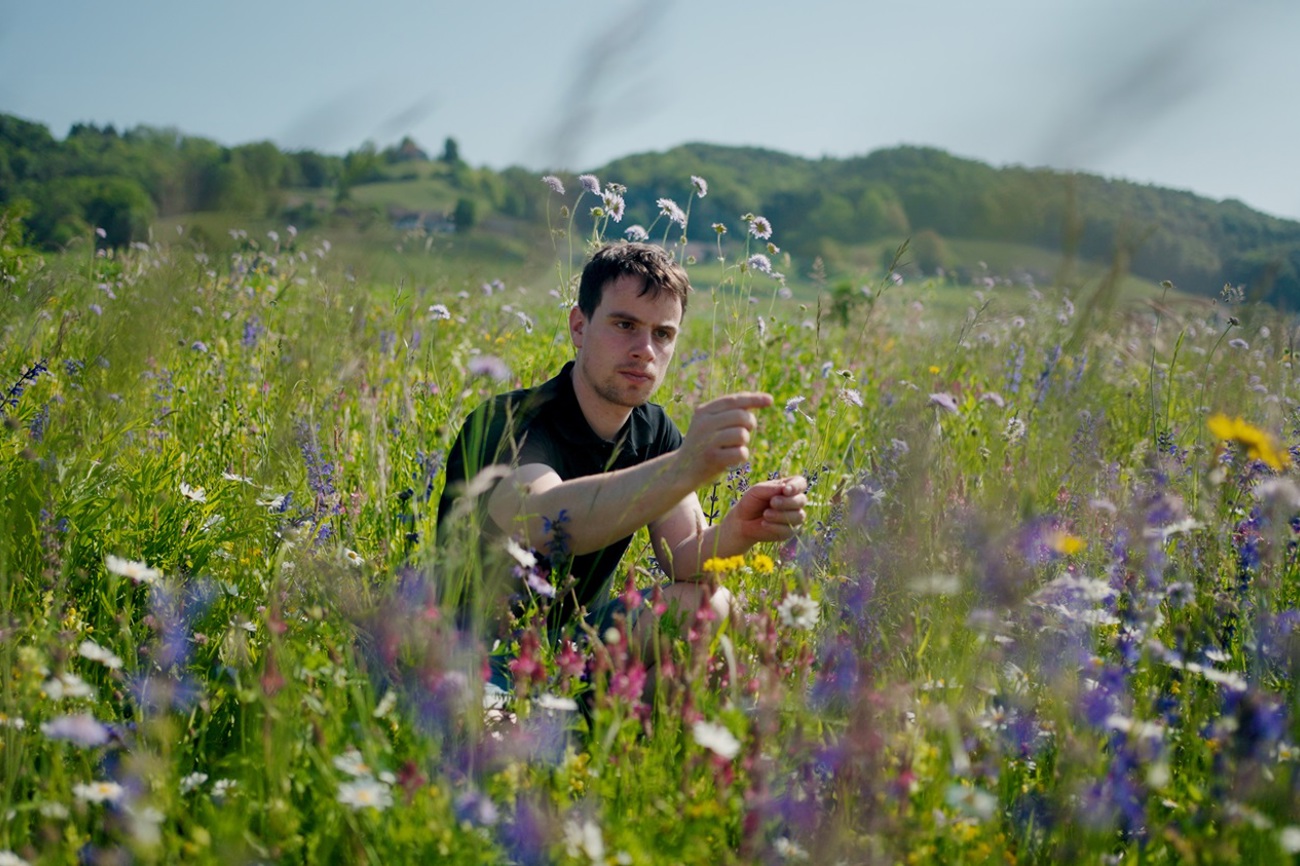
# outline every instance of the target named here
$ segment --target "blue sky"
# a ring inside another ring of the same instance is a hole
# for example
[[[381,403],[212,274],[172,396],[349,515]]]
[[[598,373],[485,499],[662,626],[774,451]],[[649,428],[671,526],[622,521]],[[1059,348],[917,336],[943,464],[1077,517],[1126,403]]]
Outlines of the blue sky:
[[[171,127],[231,144],[270,139],[281,146],[342,153],[370,139],[383,146],[409,133],[431,151],[454,136],[465,159],[477,165],[586,170],[618,156],[696,141],[765,147],[806,156],[850,156],[902,143],[933,146],[990,163],[1076,169],[1243,201],[1267,212],[1300,220],[1300,51],[1300,4],[1290,0],[987,0],[686,2],[682,0],[551,0],[547,3],[302,0],[225,0],[203,4],[156,0],[91,3],[84,0],[4,0],[0,5],[0,110],[46,124],[61,138],[74,121]]]

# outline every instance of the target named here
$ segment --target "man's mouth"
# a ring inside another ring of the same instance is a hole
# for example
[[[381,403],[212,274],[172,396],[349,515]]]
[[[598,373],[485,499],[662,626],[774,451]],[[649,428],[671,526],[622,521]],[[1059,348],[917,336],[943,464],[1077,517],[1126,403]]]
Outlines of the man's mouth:
[[[631,380],[631,381],[641,383],[653,381],[653,377],[649,372],[633,369],[624,369],[619,371],[620,375]]]

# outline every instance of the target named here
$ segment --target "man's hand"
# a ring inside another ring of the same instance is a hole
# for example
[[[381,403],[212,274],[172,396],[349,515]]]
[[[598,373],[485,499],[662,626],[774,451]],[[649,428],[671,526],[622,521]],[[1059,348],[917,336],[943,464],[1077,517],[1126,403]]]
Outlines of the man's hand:
[[[740,392],[721,397],[698,407],[680,449],[676,452],[682,474],[693,481],[695,487],[702,486],[731,467],[742,464],[749,459],[749,444],[752,431],[757,427],[757,418],[752,410],[769,407],[774,403],[771,395],[759,392]]]
[[[724,522],[732,522],[731,529],[746,548],[757,542],[785,540],[792,537],[805,520],[807,480],[801,475],[760,482],[749,487],[725,517]]]

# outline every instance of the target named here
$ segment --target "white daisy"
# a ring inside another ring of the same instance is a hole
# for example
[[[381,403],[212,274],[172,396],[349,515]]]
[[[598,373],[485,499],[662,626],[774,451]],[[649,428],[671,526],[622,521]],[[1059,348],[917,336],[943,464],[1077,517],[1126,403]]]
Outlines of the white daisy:
[[[101,780],[88,783],[79,783],[73,786],[73,793],[79,800],[95,803],[118,803],[125,794],[125,789],[119,784],[113,781]]]
[[[782,623],[787,626],[804,630],[811,630],[818,622],[820,613],[818,603],[807,595],[791,594],[782,601],[778,608],[778,613]]]
[[[206,502],[206,492],[204,488],[200,487],[192,487],[185,482],[180,482],[180,491],[183,496],[197,502]]]
[[[79,655],[92,661],[98,661],[108,668],[113,669],[120,669],[123,665],[122,660],[110,651],[100,646],[92,640],[87,639],[82,641],[78,648]]]
[[[109,554],[105,558],[105,567],[110,573],[131,579],[135,583],[155,584],[162,579],[162,573],[158,569],[152,568],[144,562],[130,560]]]
[[[692,727],[692,734],[696,743],[712,751],[720,757],[726,760],[734,758],[740,751],[741,743],[727,728],[719,724],[703,721],[698,721]]]
[[[338,794],[338,801],[356,810],[370,808],[381,811],[392,805],[393,801],[389,786],[373,778],[365,777],[340,784]]]

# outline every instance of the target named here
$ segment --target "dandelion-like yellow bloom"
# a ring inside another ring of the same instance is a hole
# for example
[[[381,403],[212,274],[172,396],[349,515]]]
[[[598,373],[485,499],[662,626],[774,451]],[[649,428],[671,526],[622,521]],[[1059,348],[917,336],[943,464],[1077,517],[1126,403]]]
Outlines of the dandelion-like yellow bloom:
[[[755,572],[766,574],[772,573],[775,569],[775,562],[769,555],[759,553],[753,556],[750,561],[750,565]]]
[[[702,568],[703,571],[715,574],[721,574],[738,570],[744,567],[744,559],[743,555],[737,555],[735,556],[723,558],[719,557],[711,557],[704,562]]]
[[[929,372],[932,374],[937,374],[941,372],[941,368],[936,365],[931,365],[929,368]]]
[[[1220,412],[1207,419],[1207,425],[1214,436],[1221,440],[1234,442],[1245,448],[1248,459],[1261,461],[1276,470],[1282,470],[1290,465],[1290,457],[1286,450],[1278,446],[1270,434],[1246,422],[1240,417],[1230,418]]]
[[[1051,547],[1059,553],[1066,555],[1073,555],[1082,552],[1087,546],[1086,541],[1074,535],[1064,532],[1059,532],[1054,535],[1050,542]]]

